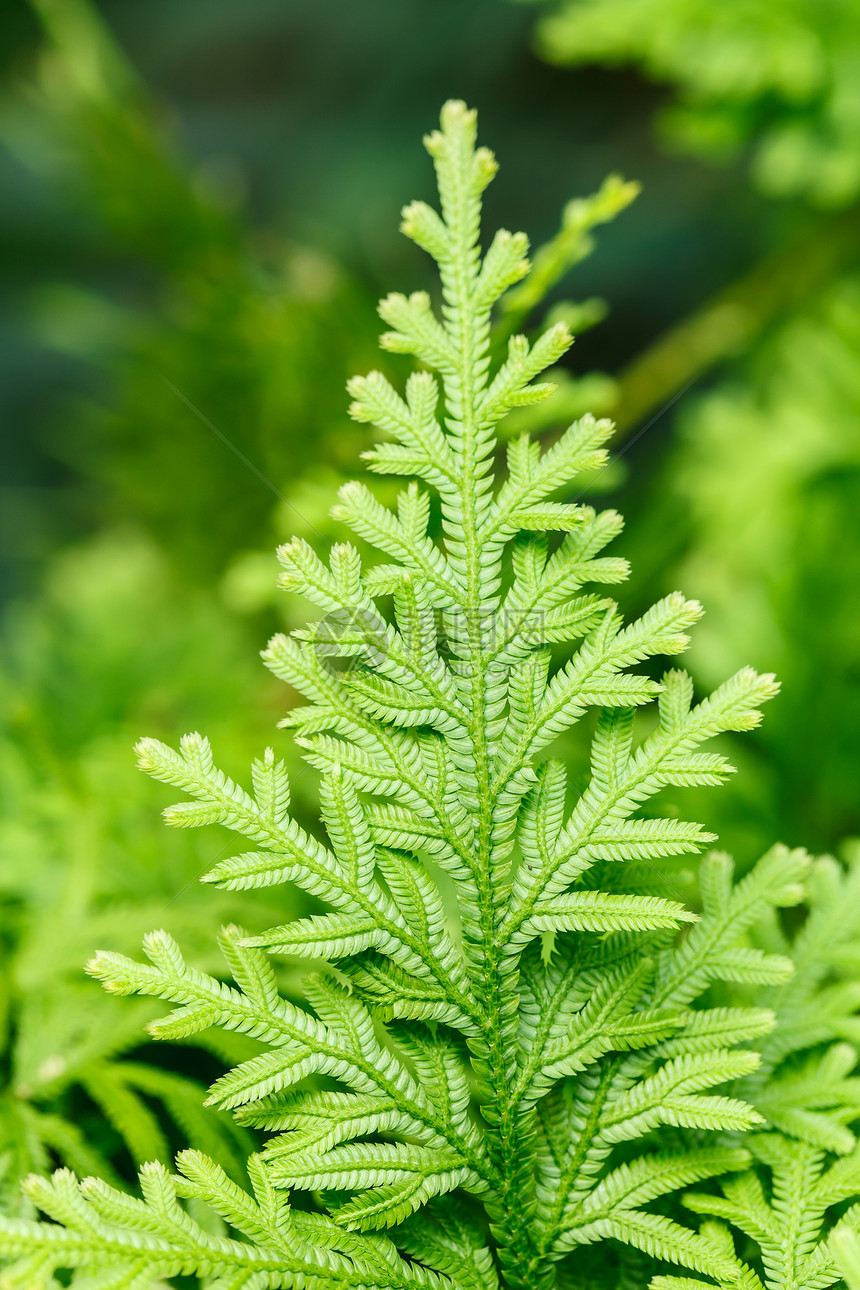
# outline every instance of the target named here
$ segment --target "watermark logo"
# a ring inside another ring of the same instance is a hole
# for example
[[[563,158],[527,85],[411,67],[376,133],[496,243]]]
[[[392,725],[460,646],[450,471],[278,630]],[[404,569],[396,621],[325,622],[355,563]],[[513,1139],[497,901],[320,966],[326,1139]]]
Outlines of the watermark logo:
[[[415,609],[395,626],[389,623],[374,605],[345,605],[327,614],[304,633],[321,659],[351,659],[353,666],[361,666],[385,672],[387,665],[407,653],[411,658],[453,660],[469,658],[476,647],[489,659],[513,647],[514,653],[527,652],[548,643],[548,625],[546,611],[523,610],[507,613],[496,609],[469,614],[461,610]]]

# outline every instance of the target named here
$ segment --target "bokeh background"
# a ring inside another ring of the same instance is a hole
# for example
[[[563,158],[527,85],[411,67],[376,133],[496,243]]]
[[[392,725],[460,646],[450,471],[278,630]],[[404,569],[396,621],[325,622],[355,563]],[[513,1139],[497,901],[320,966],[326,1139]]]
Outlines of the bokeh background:
[[[143,732],[170,740],[192,727],[209,732],[223,765],[237,775],[266,742],[293,756],[274,726],[287,699],[256,661],[270,631],[300,621],[303,608],[274,593],[274,545],[291,534],[333,538],[327,507],[370,435],[346,419],[345,377],[389,361],[376,350],[378,295],[423,285],[429,270],[396,229],[402,203],[432,194],[432,172],[419,142],[447,96],[463,97],[480,109],[482,135],[503,164],[488,197],[488,222],[527,230],[538,245],[556,234],[567,201],[596,192],[610,171],[641,182],[641,195],[589,237],[568,207],[568,270],[548,304],[575,313],[579,332],[545,433],[586,407],[618,420],[613,466],[584,487],[590,501],[619,507],[629,524],[617,547],[634,562],[623,606],[633,614],[676,586],[707,606],[688,663],[703,690],[745,663],[780,673],[784,688],[761,731],[731,749],[741,774],[694,808],[745,868],[773,840],[829,851],[860,830],[860,14],[855,0],[549,0],[183,0],[7,0],[0,12],[0,418],[2,644],[0,650],[0,1165],[10,1199],[20,1171],[57,1160],[119,1176],[189,1138],[230,1156],[196,1090],[228,1054],[140,1041],[147,1008],[110,1002],[81,979],[80,966],[96,944],[130,951],[149,926],[166,925],[208,966],[213,924],[228,916],[254,924],[255,907],[197,886],[222,844],[216,832],[171,836],[159,822],[166,795],[134,770],[131,743]],[[299,810],[313,817],[313,775],[295,772]]]

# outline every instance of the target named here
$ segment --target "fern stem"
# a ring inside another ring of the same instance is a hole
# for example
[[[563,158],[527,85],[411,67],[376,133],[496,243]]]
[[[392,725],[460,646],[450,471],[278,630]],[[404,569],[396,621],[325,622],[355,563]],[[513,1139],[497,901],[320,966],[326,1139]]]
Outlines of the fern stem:
[[[491,1127],[491,1159],[500,1178],[498,1200],[488,1198],[486,1205],[493,1223],[505,1280],[514,1289],[535,1290],[548,1283],[538,1275],[539,1258],[532,1223],[534,1211],[534,1172],[528,1137],[515,1094],[517,997],[513,972],[503,970],[503,942],[499,935],[503,912],[498,904],[493,842],[494,797],[492,763],[488,734],[487,668],[484,644],[484,615],[494,596],[482,558],[482,537],[478,506],[483,466],[478,449],[475,409],[476,377],[488,338],[487,322],[475,323],[468,276],[462,273],[457,280],[461,406],[458,410],[462,439],[461,524],[467,589],[466,622],[471,705],[470,725],[477,804],[474,857],[477,894],[479,943],[473,987],[483,1005],[485,1036],[480,1048],[480,1063],[486,1070],[489,1098],[485,1113]],[[454,259],[462,264],[472,252],[464,245]]]

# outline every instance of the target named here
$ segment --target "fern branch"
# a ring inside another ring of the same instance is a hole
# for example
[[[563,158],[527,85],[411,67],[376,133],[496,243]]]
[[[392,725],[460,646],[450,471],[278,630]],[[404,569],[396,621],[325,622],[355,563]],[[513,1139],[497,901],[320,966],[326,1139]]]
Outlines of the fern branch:
[[[425,143],[435,163],[441,211],[417,202],[405,208],[402,229],[438,263],[441,307],[425,292],[385,297],[383,347],[420,360],[402,395],[377,372],[350,383],[354,415],[390,436],[366,457],[375,473],[414,475],[438,494],[438,539],[429,492],[410,482],[390,508],[358,481],[344,486],[334,514],[384,557],[363,567],[357,548],[338,543],[325,563],[300,540],[281,548],[282,585],[307,597],[325,616],[312,627],[272,639],[265,662],[308,701],[286,718],[308,763],[322,771],[323,842],[290,814],[288,776],[270,750],[253,766],[250,792],[217,769],[207,740],[188,735],[176,752],[150,739],[138,746],[142,767],[188,797],[165,812],[171,825],[224,824],[254,847],[219,861],[205,880],[237,890],[295,882],[326,909],[251,937],[230,926],[221,941],[235,986],[190,966],[163,932],[146,939],[148,966],[105,952],[89,968],[111,991],[167,998],[176,1008],[149,1026],[155,1036],[180,1039],[216,1028],[254,1038],[263,1048],[217,1080],[208,1101],[273,1136],[250,1166],[254,1197],[204,1157],[182,1155],[177,1179],[153,1164],[142,1173],[143,1201],[62,1175],[29,1191],[55,1222],[2,1227],[0,1253],[18,1260],[18,1281],[71,1268],[118,1269],[109,1285],[137,1288],[158,1277],[199,1274],[227,1286],[459,1287],[464,1290],[552,1290],[565,1285],[564,1260],[608,1240],[631,1251],[632,1268],[663,1260],[726,1285],[755,1284],[711,1225],[695,1231],[663,1210],[691,1183],[749,1170],[747,1156],[724,1140],[762,1125],[762,1115],[738,1093],[754,1086],[761,1053],[741,1045],[768,1039],[776,1008],[714,1005],[703,993],[713,981],[776,987],[790,971],[785,955],[747,942],[754,922],[799,899],[804,857],[777,848],[737,885],[724,857],[702,862],[702,917],[654,887],[650,877],[664,859],[697,853],[713,836],[694,822],[639,813],[662,788],[720,784],[732,767],[698,745],[726,731],[752,729],[776,683],[746,669],[695,706],[689,677],[670,671],[659,684],[635,669],[650,658],[682,652],[701,608],[675,592],[626,626],[611,600],[582,588],[625,578],[626,562],[600,553],[620,529],[619,517],[560,502],[553,495],[600,461],[611,425],[582,416],[544,453],[522,436],[509,439],[506,474],[495,470],[501,420],[553,392],[544,375],[573,339],[562,324],[533,337],[509,334],[503,357],[491,341],[493,310],[512,319],[583,248],[586,229],[628,202],[633,190],[614,181],[591,204],[569,211],[570,234],[543,255],[529,287],[526,237],[501,230],[481,253],[480,206],[496,162],[476,141],[476,114],[453,101]],[[548,746],[593,708],[599,709],[588,787],[571,804],[563,766],[541,760]],[[264,950],[324,961],[301,1006],[283,997]],[[118,1123],[145,1084],[133,1077],[100,1093]],[[179,1199],[205,1200],[238,1236],[206,1233]],[[288,1210],[288,1189],[315,1192],[321,1213]],[[639,738],[633,710],[658,699],[658,724]],[[656,1132],[682,1148],[653,1150]]]

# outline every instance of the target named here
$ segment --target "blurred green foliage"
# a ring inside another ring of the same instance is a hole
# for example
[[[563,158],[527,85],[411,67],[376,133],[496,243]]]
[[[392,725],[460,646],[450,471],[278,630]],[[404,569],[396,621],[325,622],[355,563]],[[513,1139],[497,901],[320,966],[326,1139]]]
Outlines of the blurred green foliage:
[[[709,387],[683,398],[650,472],[651,495],[661,499],[656,510],[637,486],[629,541],[663,590],[677,586],[702,600],[707,615],[694,639],[690,664],[703,687],[741,661],[775,668],[784,686],[754,750],[737,750],[743,771],[724,800],[718,825],[739,852],[762,847],[774,836],[824,849],[858,828],[858,616],[855,592],[860,546],[857,525],[860,299],[856,274],[860,254],[860,11],[855,4],[741,0],[715,7],[695,0],[562,0],[545,6],[534,36],[540,55],[564,66],[631,64],[675,92],[656,107],[661,139],[668,148],[686,147],[709,161],[749,160],[754,184],[770,195],[790,200],[759,213],[760,260],[639,355],[621,375],[616,413],[626,435],[705,374]]]
[[[176,1145],[194,1137],[235,1173],[248,1146],[229,1121],[201,1108],[201,1080],[225,1054],[167,1052],[153,1065],[143,1045],[143,1026],[160,1008],[122,1006],[81,975],[81,967],[98,943],[132,951],[155,924],[180,929],[201,960],[212,960],[211,927],[240,916],[263,926],[272,909],[201,890],[196,880],[218,850],[210,835],[192,843],[165,830],[130,751],[141,728],[178,734],[189,726],[216,721],[232,757],[254,749],[261,720],[271,716],[271,698],[230,615],[180,582],[151,542],[130,531],[109,533],[58,555],[39,594],[8,607],[0,663],[0,864],[2,1042],[5,1050],[0,1075],[0,1156],[8,1204],[21,1175],[57,1160],[111,1177],[154,1156],[169,1161]],[[117,1061],[133,1049],[146,1061]]]
[[[854,201],[860,193],[860,11],[854,0],[731,0],[710,6],[701,0],[561,0],[538,25],[538,47],[548,59],[567,66],[596,61],[611,66],[627,62],[640,66],[649,77],[678,86],[678,99],[660,113],[660,126],[667,142],[714,161],[734,158],[750,145],[753,178],[767,193],[782,196],[802,195],[818,206],[831,207]]]
[[[836,839],[856,829],[858,802],[857,732],[860,727],[860,615],[857,598],[860,566],[860,279],[847,276],[762,341],[753,354],[705,396],[690,403],[679,418],[678,443],[665,466],[671,507],[681,514],[687,548],[675,565],[673,582],[700,595],[708,610],[694,644],[693,661],[703,685],[742,659],[756,664],[766,659],[782,679],[783,692],[761,734],[755,769],[739,778],[748,816],[758,834],[796,837],[810,845],[833,846]]]
[[[104,522],[142,522],[186,572],[212,579],[236,550],[269,532],[274,493],[292,488],[309,463],[322,458],[336,465],[355,458],[358,437],[346,427],[340,391],[350,369],[369,360],[370,345],[362,343],[373,315],[361,292],[325,255],[290,245],[274,234],[246,236],[226,177],[193,170],[159,112],[91,9],[75,0],[36,0],[47,39],[28,78],[26,102],[10,101],[0,123],[3,139],[22,164],[92,217],[124,276],[144,274],[145,291],[126,282],[124,294],[60,282],[43,281],[29,302],[30,323],[36,336],[53,349],[101,366],[103,380],[63,407],[62,422],[51,432],[49,450],[78,478],[85,506]],[[237,452],[253,458],[259,478],[237,465]]]
[[[60,1161],[109,1176],[155,1155],[166,1160],[190,1134],[234,1171],[243,1155],[234,1128],[201,1108],[200,1080],[224,1054],[151,1058],[142,1031],[152,1009],[118,1010],[81,977],[81,966],[98,942],[132,949],[153,924],[179,925],[206,958],[208,929],[237,912],[224,898],[197,897],[196,878],[211,860],[211,843],[194,848],[165,836],[153,799],[133,767],[130,747],[142,731],[219,725],[229,757],[254,747],[261,727],[274,724],[275,710],[253,658],[251,634],[214,592],[213,582],[236,547],[270,532],[273,503],[268,475],[294,478],[314,455],[335,413],[320,376],[337,363],[338,339],[357,333],[346,279],[323,257],[288,249],[276,238],[251,247],[223,194],[191,172],[152,103],[92,10],[81,4],[35,5],[44,27],[44,44],[22,92],[6,101],[2,134],[17,156],[63,199],[90,213],[124,277],[132,264],[145,273],[145,292],[127,292],[45,280],[29,298],[29,326],[45,345],[99,370],[99,384],[63,401],[62,422],[48,431],[47,452],[67,465],[77,508],[96,537],[49,558],[42,592],[12,602],[6,611],[0,672],[5,730],[0,769],[3,814],[0,885],[4,911],[5,1089],[0,1095],[0,1154],[10,1195],[22,1173]],[[198,399],[224,419],[230,442],[207,452],[212,431],[193,409]],[[263,477],[237,489],[237,453],[254,450]],[[284,440],[280,429],[297,421],[304,432]],[[327,455],[337,459],[337,433],[331,433]],[[142,1061],[116,1060],[136,1048]]]

